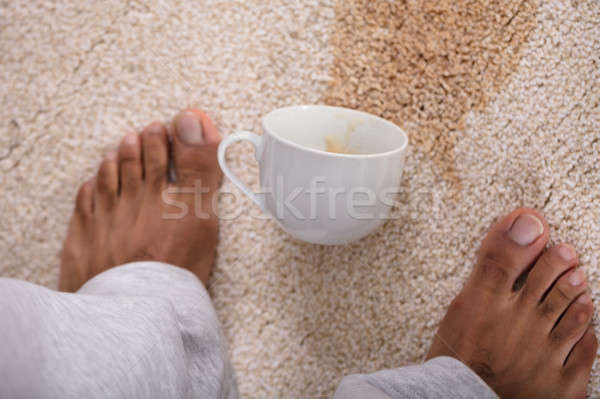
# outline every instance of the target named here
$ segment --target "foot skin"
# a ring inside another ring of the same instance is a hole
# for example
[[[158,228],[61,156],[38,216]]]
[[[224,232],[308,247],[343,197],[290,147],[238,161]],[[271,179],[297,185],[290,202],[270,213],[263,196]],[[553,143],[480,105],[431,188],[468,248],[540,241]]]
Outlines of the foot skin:
[[[111,153],[104,158],[95,177],[82,185],[79,190],[67,237],[62,249],[59,289],[65,291],[76,291],[90,278],[112,267],[130,262],[146,260],[160,261],[185,268],[193,272],[206,284],[214,262],[218,231],[218,223],[214,211],[213,198],[218,191],[222,175],[216,157],[220,136],[215,126],[203,112],[196,110],[181,111],[174,120],[174,138],[169,142],[167,127],[155,121],[140,133],[132,133],[124,137],[117,153]],[[168,179],[170,162],[174,166],[175,182]]]
[[[451,304],[431,347],[428,357],[445,356],[455,357],[470,367],[502,398],[585,398],[588,381],[597,348],[597,340],[590,326],[593,307],[583,272],[577,268],[577,255],[571,246],[562,243],[543,251],[548,241],[548,227],[541,214],[529,209],[520,209],[507,216],[493,227],[486,237],[480,250],[477,264],[463,289]]]

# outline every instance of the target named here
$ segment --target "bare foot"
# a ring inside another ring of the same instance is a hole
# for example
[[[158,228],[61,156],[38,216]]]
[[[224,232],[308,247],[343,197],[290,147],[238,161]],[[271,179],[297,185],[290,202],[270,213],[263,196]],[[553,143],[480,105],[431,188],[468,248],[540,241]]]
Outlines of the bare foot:
[[[109,154],[101,163],[96,177],[82,185],[78,193],[75,208],[61,255],[59,290],[75,291],[90,278],[112,267],[133,261],[148,260],[161,261],[185,268],[193,272],[206,284],[214,261],[218,232],[218,222],[213,210],[212,200],[218,189],[222,175],[217,162],[216,154],[220,136],[216,128],[205,114],[197,110],[188,110],[180,113],[174,120],[175,134],[170,144],[166,126],[156,122],[145,128],[140,134],[132,133],[124,137],[117,153]],[[170,156],[175,169],[176,181],[171,183],[168,178],[168,168]]]
[[[520,209],[507,216],[494,226],[487,235],[480,250],[478,262],[465,286],[450,306],[431,347],[428,357],[445,356],[455,357],[470,367],[502,398],[584,398],[597,347],[597,340],[590,326],[593,307],[583,272],[576,268],[578,261],[574,248],[563,243],[544,251],[548,238],[548,227],[541,214],[529,209]]]

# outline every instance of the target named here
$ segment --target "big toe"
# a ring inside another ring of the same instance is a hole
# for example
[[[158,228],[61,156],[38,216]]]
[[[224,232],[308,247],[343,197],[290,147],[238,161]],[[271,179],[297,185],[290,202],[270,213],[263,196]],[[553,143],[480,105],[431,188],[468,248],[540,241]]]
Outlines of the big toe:
[[[511,293],[518,279],[524,274],[540,255],[548,241],[548,227],[542,215],[534,210],[526,208],[521,208],[509,214],[493,226],[486,236],[479,251],[477,264],[467,285],[475,286],[495,293],[504,292]]]
[[[193,182],[197,179],[201,179],[206,172],[213,173],[218,173],[218,168],[216,154],[220,139],[220,134],[212,122],[204,112],[197,110],[184,110],[177,115],[174,120],[174,125],[175,131],[173,143],[173,154],[176,178],[178,182],[182,182],[186,183]]]

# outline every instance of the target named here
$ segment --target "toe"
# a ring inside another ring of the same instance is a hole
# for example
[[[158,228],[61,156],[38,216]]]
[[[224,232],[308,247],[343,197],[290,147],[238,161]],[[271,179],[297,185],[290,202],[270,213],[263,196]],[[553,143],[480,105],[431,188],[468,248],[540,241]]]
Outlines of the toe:
[[[118,175],[118,166],[116,153],[110,152],[103,160],[100,165],[97,176],[95,180],[95,210],[101,210],[111,209],[116,202],[119,182]]]
[[[90,179],[81,185],[78,191],[76,199],[75,213],[84,217],[91,215],[93,211],[93,202],[94,184],[94,180]]]
[[[119,163],[121,193],[124,195],[131,195],[137,192],[141,186],[142,178],[141,150],[139,136],[137,133],[130,133],[125,136],[121,142],[118,155]]]
[[[548,240],[548,227],[542,215],[531,209],[521,208],[506,216],[491,229],[484,240],[478,255],[478,261],[469,281],[469,285],[496,293],[501,292],[511,292],[517,280],[534,262],[545,246]]]
[[[213,171],[216,167],[216,153],[220,138],[219,133],[209,118],[203,112],[196,110],[184,110],[176,116],[174,121],[175,131],[173,143],[173,152],[176,178],[178,182],[191,183],[200,177],[203,172],[208,171]]]
[[[581,339],[573,348],[565,364],[563,371],[563,377],[565,381],[564,385],[568,387],[573,394],[564,397],[579,397],[584,398],[591,371],[597,353],[598,345],[598,341],[593,331],[590,327]]]
[[[587,289],[587,283],[582,269],[573,269],[561,277],[551,289],[543,300],[538,304],[536,308],[540,315],[544,320],[547,329],[551,330],[562,315],[576,298],[585,293]]]
[[[531,270],[528,275],[522,291],[522,295],[536,304],[541,301],[543,297],[562,274],[577,265],[577,255],[575,250],[570,245],[564,244],[559,244],[547,250],[537,261]]]
[[[571,304],[549,336],[555,348],[555,356],[557,360],[557,364],[563,365],[569,354],[577,342],[582,338],[590,323],[593,311],[593,306],[590,295],[585,293],[578,297],[576,301]]]
[[[144,176],[146,183],[153,187],[157,187],[161,188],[165,186],[167,182],[168,160],[168,140],[167,131],[164,125],[158,122],[154,122],[145,128],[142,133],[143,162],[144,168]]]

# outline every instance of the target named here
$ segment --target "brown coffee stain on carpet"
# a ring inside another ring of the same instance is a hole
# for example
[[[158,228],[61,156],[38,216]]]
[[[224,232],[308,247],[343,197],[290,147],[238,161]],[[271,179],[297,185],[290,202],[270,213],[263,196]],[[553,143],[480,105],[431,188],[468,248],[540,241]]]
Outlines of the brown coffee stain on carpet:
[[[462,130],[467,112],[484,106],[492,95],[504,85],[517,66],[529,34],[535,24],[536,0],[474,1],[463,0],[443,1],[419,0],[413,1],[363,0],[339,0],[336,6],[336,23],[332,38],[334,53],[331,83],[325,101],[329,104],[359,109],[379,115],[401,126],[411,126],[408,130],[411,144],[417,146],[431,158],[445,180],[451,182],[457,190],[461,186],[456,175],[454,148]]]

